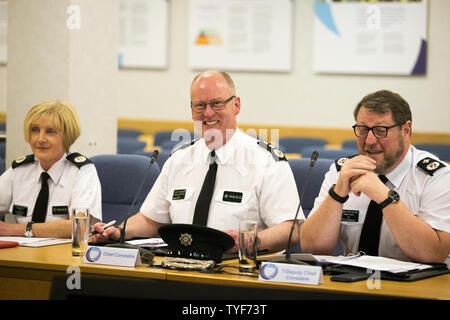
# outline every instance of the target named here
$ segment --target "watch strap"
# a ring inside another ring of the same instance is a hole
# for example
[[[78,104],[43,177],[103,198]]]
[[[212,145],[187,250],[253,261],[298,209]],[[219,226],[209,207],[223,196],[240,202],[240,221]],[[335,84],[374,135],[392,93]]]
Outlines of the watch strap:
[[[27,237],[33,237],[32,226],[34,222],[32,221],[31,221],[27,223],[26,228],[24,235]]]
[[[344,203],[348,200],[349,196],[350,195],[348,195],[344,197],[339,196],[334,190],[334,189],[336,185],[337,184],[333,184],[330,188],[328,192],[331,197],[332,198],[336,201],[340,203]]]
[[[382,210],[390,204],[394,202],[398,202],[399,201],[399,197],[398,193],[393,190],[390,190],[388,196],[385,200],[378,204],[379,205]]]

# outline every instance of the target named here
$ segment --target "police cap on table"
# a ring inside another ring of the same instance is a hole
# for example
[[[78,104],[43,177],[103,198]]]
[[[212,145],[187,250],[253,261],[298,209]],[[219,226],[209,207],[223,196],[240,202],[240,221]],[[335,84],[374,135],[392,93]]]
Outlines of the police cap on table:
[[[168,254],[169,256],[202,260],[214,260],[216,263],[221,262],[223,253],[234,246],[234,239],[228,234],[216,229],[197,225],[187,224],[169,224],[159,228],[158,232],[161,237],[168,245]]]

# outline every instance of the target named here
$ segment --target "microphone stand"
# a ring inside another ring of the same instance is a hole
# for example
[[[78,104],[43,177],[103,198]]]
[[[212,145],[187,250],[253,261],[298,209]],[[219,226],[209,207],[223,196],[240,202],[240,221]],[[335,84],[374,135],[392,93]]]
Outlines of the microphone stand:
[[[297,218],[301,205],[305,191],[310,179],[313,167],[318,157],[318,153],[317,151],[313,151],[311,155],[310,166],[305,179],[305,182],[302,189],[299,200],[299,203],[290,232],[288,239],[287,247],[286,251],[285,260],[276,261],[279,263],[294,264],[300,264],[304,265],[307,264],[301,261],[291,259],[291,249],[290,244],[292,239],[292,235],[296,224],[297,224]]]

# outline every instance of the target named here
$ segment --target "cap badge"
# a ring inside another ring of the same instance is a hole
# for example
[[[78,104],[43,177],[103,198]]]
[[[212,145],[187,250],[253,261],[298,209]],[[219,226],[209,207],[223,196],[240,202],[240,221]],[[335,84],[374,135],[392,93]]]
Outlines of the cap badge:
[[[191,245],[192,243],[192,236],[190,234],[184,233],[182,234],[181,234],[179,239],[181,244],[185,246],[185,247]]]

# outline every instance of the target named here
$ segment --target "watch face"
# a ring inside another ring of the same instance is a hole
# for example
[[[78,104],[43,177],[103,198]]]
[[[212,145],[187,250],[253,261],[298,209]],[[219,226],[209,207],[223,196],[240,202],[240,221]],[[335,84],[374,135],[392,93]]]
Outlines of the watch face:
[[[398,202],[400,200],[400,196],[399,195],[396,191],[392,190],[389,191],[389,195],[393,200],[394,202]]]

